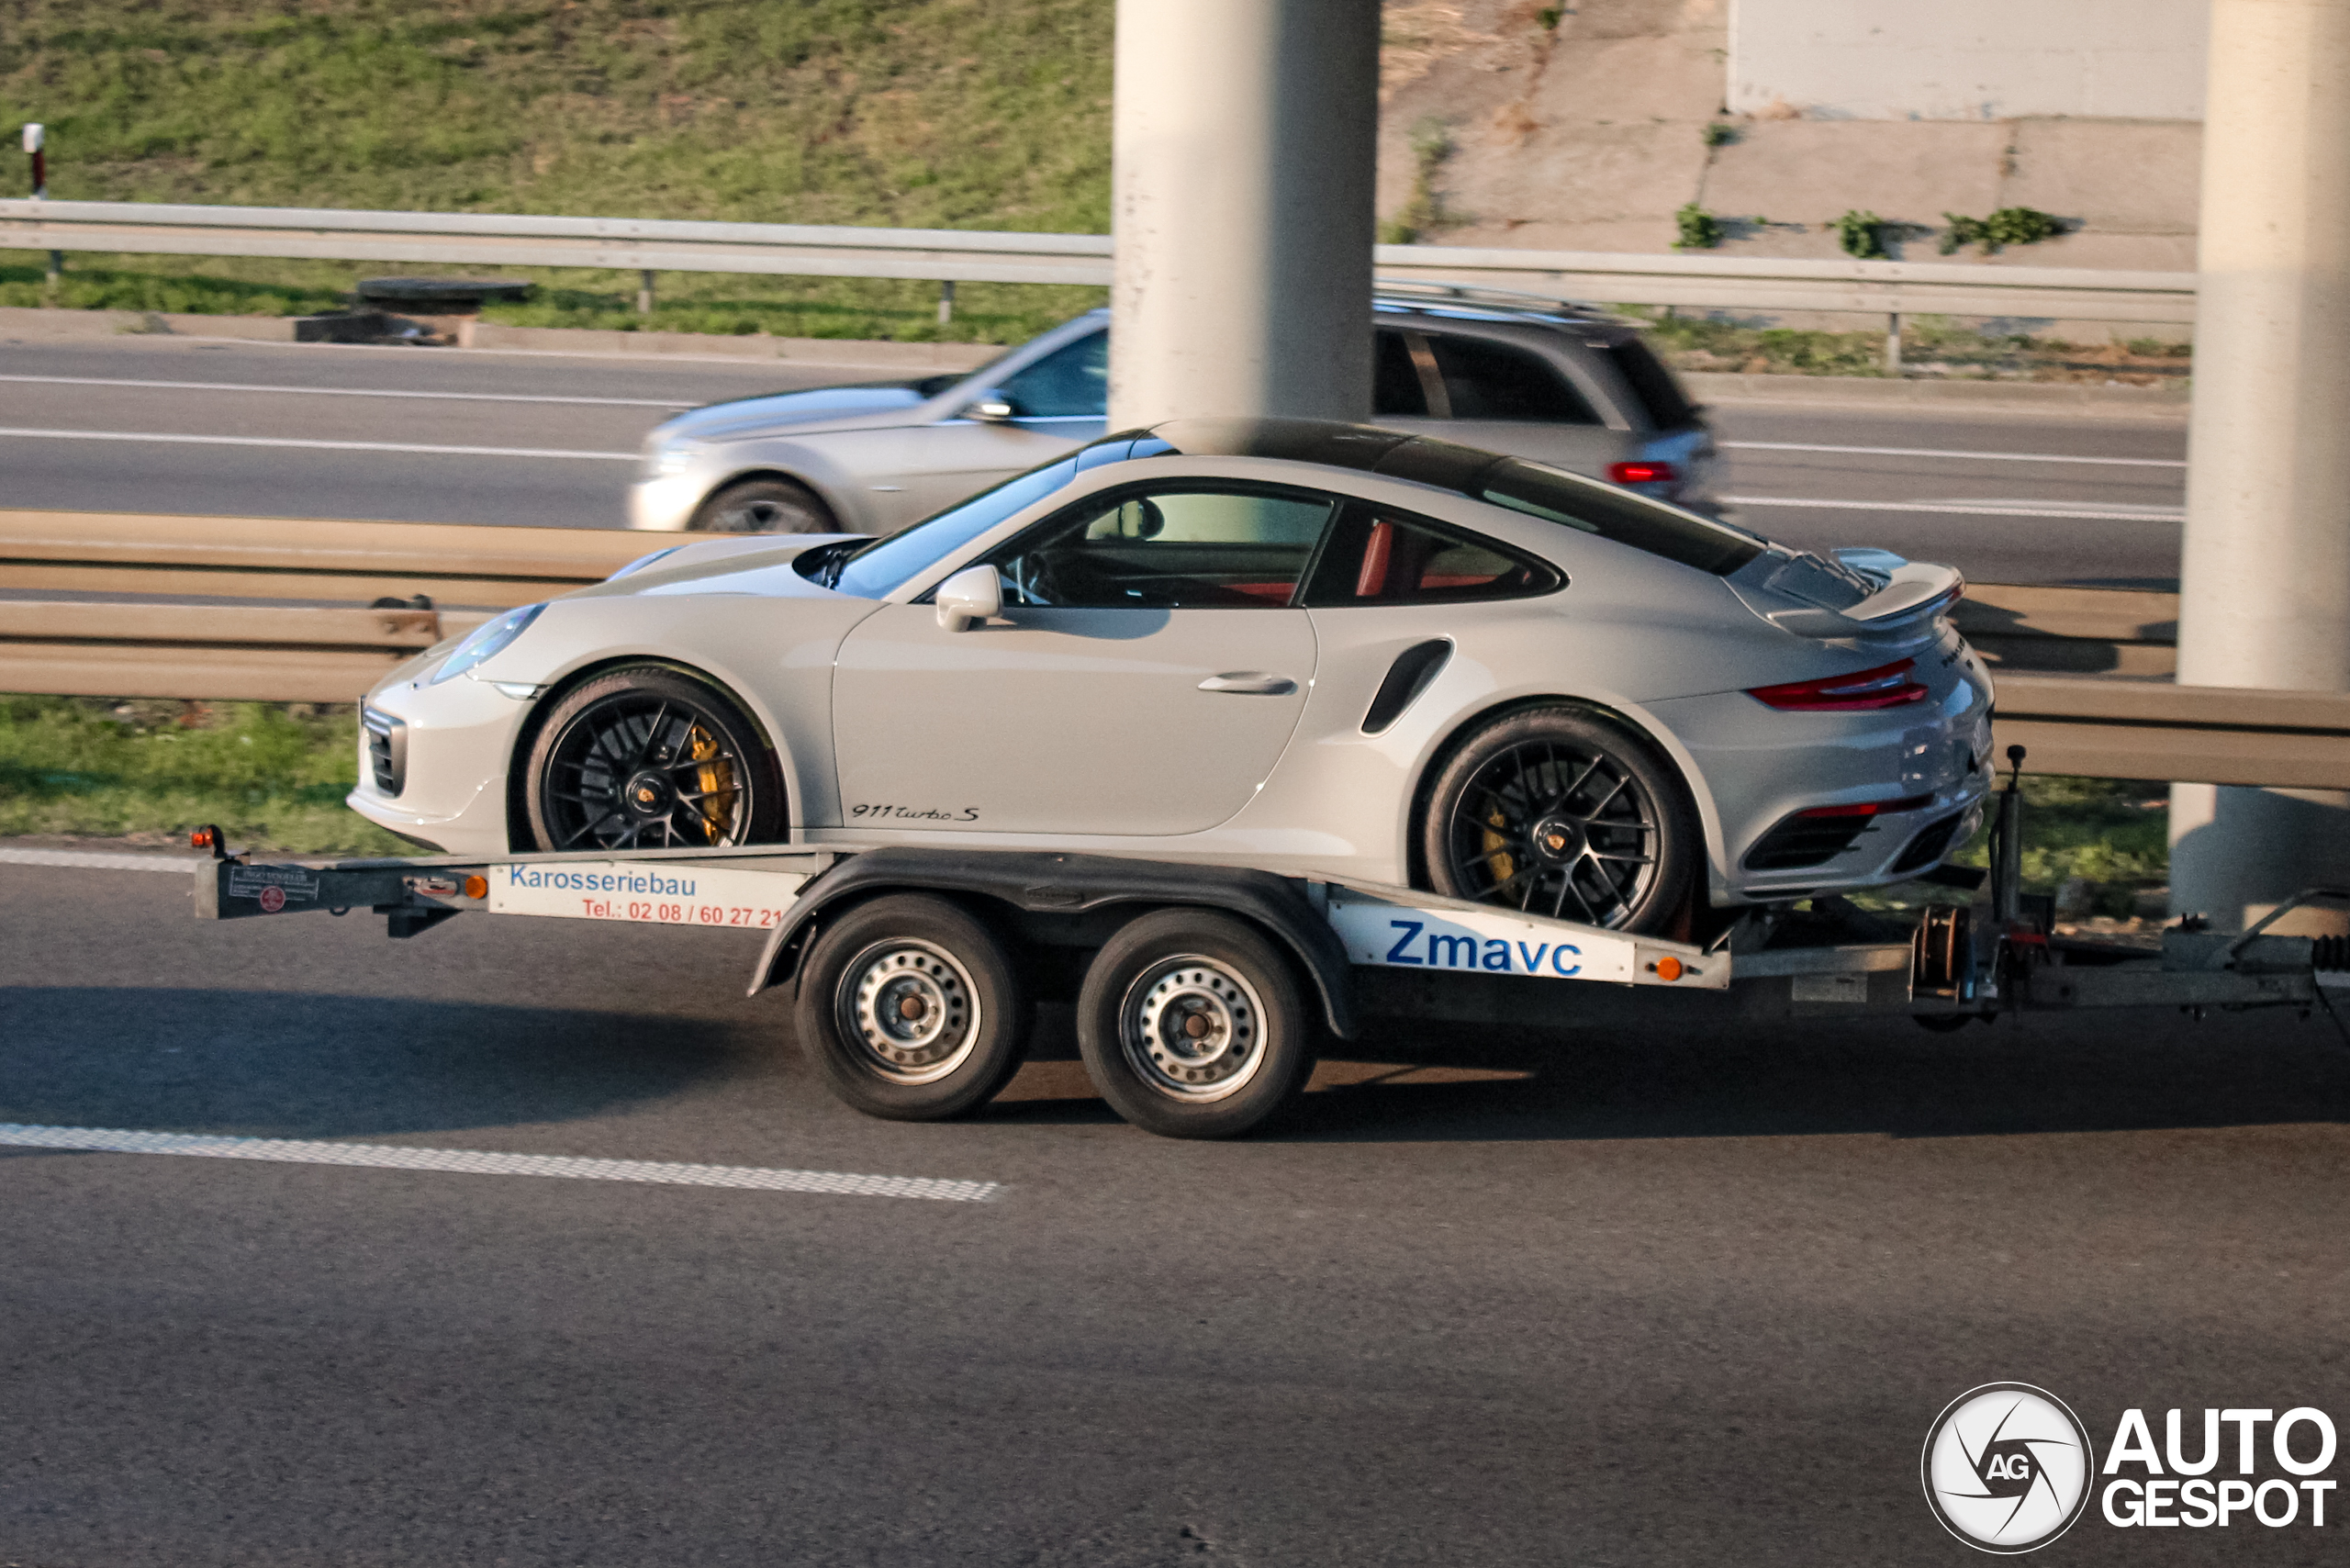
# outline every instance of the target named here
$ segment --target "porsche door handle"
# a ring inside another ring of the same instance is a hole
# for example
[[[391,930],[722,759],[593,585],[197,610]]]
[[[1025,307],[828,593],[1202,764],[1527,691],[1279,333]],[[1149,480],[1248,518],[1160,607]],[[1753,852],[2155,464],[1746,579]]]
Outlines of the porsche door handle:
[[[1296,682],[1285,677],[1264,672],[1231,672],[1209,677],[1199,684],[1198,689],[1203,691],[1242,695],[1283,696],[1293,693],[1297,689]]]

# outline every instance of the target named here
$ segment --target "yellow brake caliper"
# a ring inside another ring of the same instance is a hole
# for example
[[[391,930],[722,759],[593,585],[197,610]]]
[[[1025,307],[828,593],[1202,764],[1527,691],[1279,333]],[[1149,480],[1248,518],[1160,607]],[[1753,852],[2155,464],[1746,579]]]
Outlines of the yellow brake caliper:
[[[1500,832],[1492,831],[1506,826],[1505,816],[1496,809],[1486,820],[1488,827],[1483,837],[1483,848],[1496,886],[1506,883],[1515,873],[1514,857],[1504,852],[1508,841]]]
[[[700,764],[694,774],[702,798],[693,803],[707,823],[711,841],[722,840],[731,823],[735,792],[733,762],[721,755],[719,745],[707,730],[697,723],[688,734],[688,760]]]

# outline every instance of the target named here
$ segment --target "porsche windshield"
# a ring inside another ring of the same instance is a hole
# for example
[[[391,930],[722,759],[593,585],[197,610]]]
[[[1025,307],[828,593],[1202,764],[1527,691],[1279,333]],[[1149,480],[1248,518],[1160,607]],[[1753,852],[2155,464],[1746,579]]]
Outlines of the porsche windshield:
[[[1066,486],[1077,473],[1077,458],[1073,456],[1020,475],[957,506],[836,558],[817,563],[826,585],[851,596],[878,599],[884,597],[1016,512]]]

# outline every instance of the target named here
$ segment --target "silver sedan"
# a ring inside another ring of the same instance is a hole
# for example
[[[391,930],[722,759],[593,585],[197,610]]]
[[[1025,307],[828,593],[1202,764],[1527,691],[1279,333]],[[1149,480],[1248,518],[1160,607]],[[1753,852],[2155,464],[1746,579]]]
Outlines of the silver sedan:
[[[1108,375],[1108,313],[1097,311],[1067,323],[969,373],[733,399],[677,415],[650,433],[643,473],[630,498],[630,526],[654,532],[886,533],[1104,434]],[[1700,413],[1630,324],[1576,307],[1517,295],[1382,285],[1374,330],[1374,413],[1382,425],[1551,464],[1675,503],[1708,510],[1716,448]]]

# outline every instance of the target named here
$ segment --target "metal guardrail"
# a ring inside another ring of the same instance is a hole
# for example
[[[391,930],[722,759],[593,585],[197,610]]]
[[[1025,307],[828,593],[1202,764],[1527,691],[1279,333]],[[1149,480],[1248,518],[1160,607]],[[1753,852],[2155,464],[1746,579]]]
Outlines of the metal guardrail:
[[[1106,286],[1112,281],[1111,238],[1102,236],[486,214],[447,214],[0,199],[0,248],[453,263]],[[2194,319],[2196,274],[1980,264],[1563,252],[1382,244],[1372,252],[1381,276],[1417,281],[1471,283],[1618,305],[2065,319],[2185,324]]]
[[[64,695],[351,702],[393,665],[495,612],[592,584],[655,546],[644,535],[619,531],[3,510],[0,517],[0,691]],[[365,609],[380,598],[408,601],[422,596],[431,609]]]
[[[2163,682],[2004,676],[1998,678],[1995,745],[2023,745],[2028,750],[2027,770],[2042,774],[2312,789],[2350,789],[2350,694],[2178,686]]]
[[[2004,678],[2012,675],[2113,675],[2144,678],[2167,678],[2175,674],[2178,596],[2162,592],[1971,583],[1953,617],[1959,629]]]
[[[351,702],[392,665],[498,610],[599,581],[659,542],[622,531],[0,510],[0,588],[18,597],[0,599],[0,692]],[[2033,772],[2311,788],[2350,788],[2350,695],[2199,688],[2112,676],[2156,676],[2169,669],[2177,601],[2168,594],[1976,583],[1959,610],[1959,623],[1995,666],[1998,689],[1996,743],[2026,745]],[[422,594],[432,608],[365,607]]]

